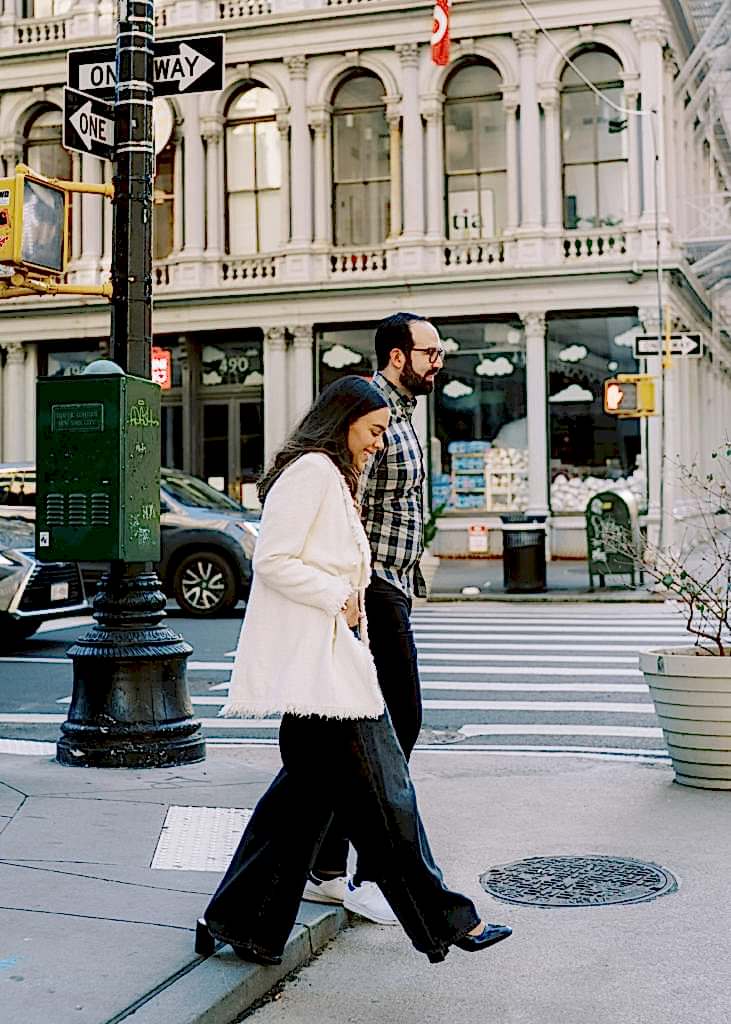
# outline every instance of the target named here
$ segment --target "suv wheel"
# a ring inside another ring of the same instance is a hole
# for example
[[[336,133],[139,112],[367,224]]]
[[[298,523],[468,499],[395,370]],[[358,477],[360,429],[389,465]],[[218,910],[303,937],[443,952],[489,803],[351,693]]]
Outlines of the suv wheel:
[[[178,565],[173,578],[173,590],[176,601],[186,614],[200,617],[217,615],[233,607],[237,599],[236,579],[232,567],[225,558],[214,552],[204,552],[188,555]]]

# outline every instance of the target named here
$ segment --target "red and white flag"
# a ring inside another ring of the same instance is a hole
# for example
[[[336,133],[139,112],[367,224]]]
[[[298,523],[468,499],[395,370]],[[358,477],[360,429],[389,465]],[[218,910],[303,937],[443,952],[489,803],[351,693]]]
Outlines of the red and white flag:
[[[432,60],[435,65],[446,66],[449,62],[450,39],[449,28],[449,6],[450,0],[435,0],[431,41]]]

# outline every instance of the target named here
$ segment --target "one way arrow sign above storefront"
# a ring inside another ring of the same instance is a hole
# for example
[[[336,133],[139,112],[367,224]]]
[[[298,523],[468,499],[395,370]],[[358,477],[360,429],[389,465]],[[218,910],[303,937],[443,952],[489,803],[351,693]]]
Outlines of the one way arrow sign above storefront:
[[[114,158],[114,109],[113,105],[72,89],[65,88],[64,96],[63,145],[68,149],[110,160]]]
[[[158,40],[154,45],[154,91],[156,97],[217,91],[223,88],[224,52],[224,35],[217,35]],[[71,50],[68,54],[68,86],[102,99],[114,99],[115,78],[115,47],[97,47],[88,49]]]
[[[667,354],[677,356],[699,357],[703,356],[703,341],[701,333],[687,332],[669,335],[669,339],[661,338],[656,335],[650,336],[636,336],[634,340],[634,349],[636,358]]]

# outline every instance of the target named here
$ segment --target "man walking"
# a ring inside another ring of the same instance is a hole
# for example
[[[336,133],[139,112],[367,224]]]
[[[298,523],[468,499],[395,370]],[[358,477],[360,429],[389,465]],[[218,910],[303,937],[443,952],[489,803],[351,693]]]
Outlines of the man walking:
[[[425,467],[423,453],[412,419],[418,396],[430,393],[445,356],[437,329],[425,318],[409,313],[398,313],[384,319],[376,329],[375,346],[378,370],[372,381],[388,401],[391,416],[382,451],[375,455],[363,475],[362,514],[372,553],[372,580],[365,597],[371,648],[382,692],[397,736],[407,760],[415,746],[422,724],[422,703],[416,651],[410,619],[413,597],[427,595],[419,564],[423,549]],[[343,902],[346,908],[380,924],[396,923],[396,919],[377,885],[368,879],[368,865],[359,864],[354,882],[346,882],[347,841],[332,826],[323,841],[304,896],[320,902]]]

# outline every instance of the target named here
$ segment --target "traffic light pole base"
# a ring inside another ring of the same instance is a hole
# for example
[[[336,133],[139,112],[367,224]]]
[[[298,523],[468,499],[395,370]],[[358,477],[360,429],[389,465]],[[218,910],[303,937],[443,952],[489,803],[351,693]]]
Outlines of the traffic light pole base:
[[[205,743],[193,712],[187,685],[186,662],[193,649],[178,633],[160,623],[165,614],[165,597],[156,574],[139,566],[115,565],[103,579],[94,601],[94,616],[98,623],[67,652],[74,665],[73,691],[67,721],[62,725],[56,760],[65,765],[105,768],[158,768],[194,763],[205,759]]]

